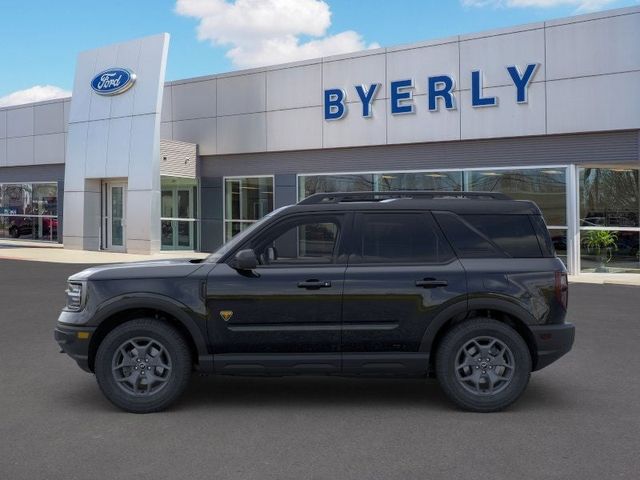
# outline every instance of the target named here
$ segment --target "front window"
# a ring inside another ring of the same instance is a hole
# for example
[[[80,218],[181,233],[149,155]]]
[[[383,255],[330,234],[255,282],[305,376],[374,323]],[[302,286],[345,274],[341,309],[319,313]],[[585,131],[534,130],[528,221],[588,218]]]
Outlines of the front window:
[[[197,250],[198,221],[197,200],[197,183],[196,179],[164,176],[161,179],[161,244],[162,250]]]

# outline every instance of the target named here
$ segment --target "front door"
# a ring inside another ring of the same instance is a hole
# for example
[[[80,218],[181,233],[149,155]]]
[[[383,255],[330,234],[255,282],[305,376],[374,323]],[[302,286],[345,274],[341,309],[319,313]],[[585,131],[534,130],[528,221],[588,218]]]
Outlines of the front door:
[[[346,263],[341,251],[347,214],[308,214],[285,218],[239,248],[255,250],[260,265],[252,272],[237,271],[228,264],[219,264],[210,273],[207,283],[207,301],[209,313],[209,337],[214,349],[214,360],[218,373],[241,372],[252,373],[285,371],[337,373],[341,369],[340,354],[342,295]]]
[[[124,252],[126,249],[126,214],[126,191],[127,187],[126,183],[120,182],[109,182],[105,184],[106,188],[105,211],[104,225],[105,231],[105,247],[107,250]]]
[[[354,247],[345,276],[343,308],[343,370],[347,373],[364,373],[370,370],[412,374],[423,372],[428,368],[428,352],[420,352],[420,345],[429,322],[446,307],[456,302],[466,305],[466,279],[464,270],[437,226],[431,214],[418,211],[397,212],[357,213],[354,230]]]
[[[194,250],[194,231],[192,189],[187,187],[183,188],[179,187],[170,187],[162,189],[162,203],[161,207],[162,217],[161,221],[162,233],[162,248],[168,250]]]

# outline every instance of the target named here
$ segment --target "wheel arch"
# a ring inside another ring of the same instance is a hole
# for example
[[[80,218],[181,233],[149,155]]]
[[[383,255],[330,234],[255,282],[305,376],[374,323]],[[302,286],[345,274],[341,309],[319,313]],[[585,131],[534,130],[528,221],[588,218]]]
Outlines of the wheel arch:
[[[136,318],[154,318],[163,321],[176,328],[184,337],[190,349],[195,366],[206,369],[209,365],[204,365],[209,357],[203,318],[201,329],[197,322],[187,312],[188,307],[162,295],[142,294],[135,296],[128,294],[126,298],[118,298],[112,299],[98,309],[94,317],[97,327],[90,340],[88,355],[89,370],[94,371],[95,357],[100,344],[107,334],[120,325]]]
[[[473,318],[492,318],[508,325],[518,332],[527,345],[531,356],[532,370],[536,370],[537,362],[537,348],[534,336],[528,325],[536,324],[534,317],[522,307],[509,300],[498,298],[474,298],[467,301],[464,307],[459,303],[448,307],[435,317],[426,330],[420,346],[420,351],[429,352],[430,364],[429,371],[434,371],[433,367],[438,347],[447,332],[455,325],[465,320]]]

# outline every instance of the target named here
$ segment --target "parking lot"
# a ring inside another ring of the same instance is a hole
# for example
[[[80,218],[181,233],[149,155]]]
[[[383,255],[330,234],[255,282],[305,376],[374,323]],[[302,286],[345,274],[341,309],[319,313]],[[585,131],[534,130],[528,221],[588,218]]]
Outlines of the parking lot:
[[[451,479],[474,478],[515,479],[587,479],[638,478],[640,442],[640,287],[572,284],[570,292],[570,320],[578,326],[576,344],[571,354],[533,376],[525,396],[509,411],[493,414],[463,413],[449,405],[434,380],[307,378],[247,378],[195,377],[185,395],[170,411],[145,416],[122,413],[103,398],[92,375],[84,373],[65,355],[60,355],[51,333],[63,302],[66,277],[83,266],[8,260],[0,260],[0,479],[201,479]]]

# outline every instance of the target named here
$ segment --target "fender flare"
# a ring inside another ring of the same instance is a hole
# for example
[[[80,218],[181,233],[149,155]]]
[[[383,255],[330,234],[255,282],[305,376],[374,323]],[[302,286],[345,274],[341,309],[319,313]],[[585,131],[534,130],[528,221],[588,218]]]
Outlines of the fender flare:
[[[143,308],[157,310],[167,313],[173,317],[188,331],[195,346],[198,357],[203,357],[209,354],[206,338],[206,316],[202,316],[202,327],[198,323],[189,312],[190,310],[187,306],[169,297],[163,295],[150,293],[127,293],[127,294],[111,298],[99,305],[93,317],[92,322],[98,328],[103,321],[112,316],[127,310]]]
[[[431,321],[424,334],[419,349],[422,352],[430,352],[434,341],[438,333],[441,329],[450,319],[458,317],[461,319],[471,311],[484,309],[501,311],[517,319],[525,326],[529,329],[529,325],[533,325],[538,324],[532,314],[523,307],[512,300],[499,296],[491,296],[489,297],[482,297],[470,298],[465,301],[459,301],[447,307],[443,310]]]

